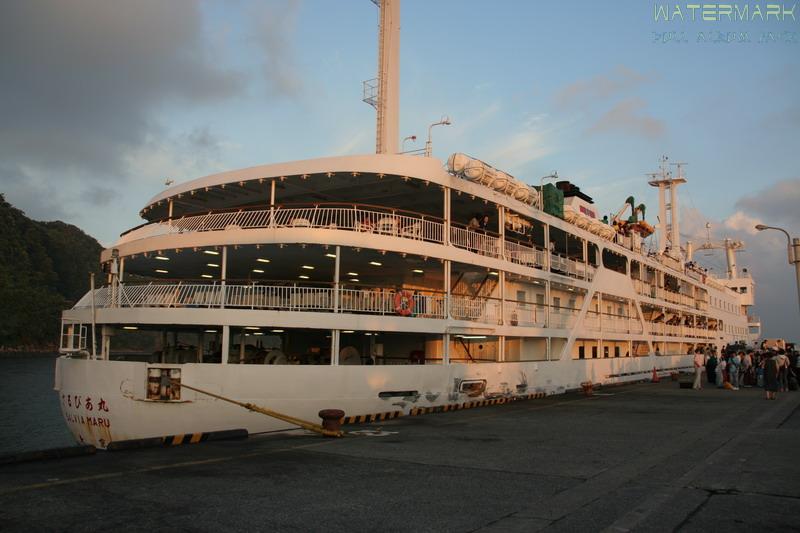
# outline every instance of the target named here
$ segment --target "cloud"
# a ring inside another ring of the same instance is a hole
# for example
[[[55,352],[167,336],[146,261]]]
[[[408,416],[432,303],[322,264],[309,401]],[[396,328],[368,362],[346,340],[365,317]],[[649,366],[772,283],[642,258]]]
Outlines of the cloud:
[[[800,178],[793,178],[779,181],[753,194],[744,197],[737,201],[736,207],[745,213],[761,217],[769,225],[787,225],[787,229],[800,230],[800,211],[798,207],[800,203]]]
[[[620,102],[604,114],[588,129],[587,133],[593,134],[607,132],[618,132],[633,136],[654,139],[661,138],[664,134],[666,128],[664,122],[641,113],[648,106],[644,100],[637,98],[631,98]]]
[[[33,0],[2,3],[0,21],[0,123],[0,188],[10,201],[38,219],[64,218],[74,223],[85,221],[88,211],[119,199],[114,192],[144,180],[143,169],[135,165],[143,149],[181,142],[201,155],[220,146],[208,129],[190,129],[187,134],[171,133],[160,119],[171,106],[213,104],[243,92],[248,78],[241,73],[222,66],[202,31],[202,15],[198,0],[117,2],[105,0]]]
[[[623,65],[619,65],[614,70],[607,74],[600,74],[588,79],[577,81],[564,87],[556,93],[554,98],[556,106],[563,108],[578,105],[590,104],[605,100],[630,90],[640,85],[655,80],[653,76],[639,73]]]
[[[259,53],[264,56],[263,71],[268,92],[273,95],[295,98],[303,93],[304,87],[301,77],[294,66],[296,64],[291,38],[295,28],[300,3],[296,0],[288,0],[284,2],[259,4],[253,13],[253,32],[250,40],[259,48]]]
[[[755,225],[763,223],[760,219],[754,218],[740,211],[736,211],[735,213],[724,220],[722,225],[727,229],[745,233],[751,235],[757,234],[759,232],[755,229]]]
[[[542,158],[554,152],[555,148],[551,143],[552,135],[552,130],[541,126],[546,115],[537,115],[527,118],[519,130],[499,139],[488,151],[487,161],[498,166],[503,169],[518,174],[524,174],[523,167],[529,163]]]

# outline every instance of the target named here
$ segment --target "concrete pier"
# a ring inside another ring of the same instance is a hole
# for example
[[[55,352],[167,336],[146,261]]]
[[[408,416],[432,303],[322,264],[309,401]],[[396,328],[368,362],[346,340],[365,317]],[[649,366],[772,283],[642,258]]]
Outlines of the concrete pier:
[[[777,401],[766,401],[761,390],[680,389],[674,381],[602,389],[590,397],[574,394],[456,412],[402,418],[369,425],[345,426],[346,438],[329,440],[302,431],[169,448],[143,449],[67,459],[0,466],[0,526],[1,530],[112,530],[289,531],[619,531],[784,530],[800,528],[800,392],[780,393]]]

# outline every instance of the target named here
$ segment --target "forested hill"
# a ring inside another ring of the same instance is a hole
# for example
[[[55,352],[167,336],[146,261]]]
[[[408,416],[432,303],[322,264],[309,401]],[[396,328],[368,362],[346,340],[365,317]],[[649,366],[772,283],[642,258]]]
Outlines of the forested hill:
[[[87,292],[89,284],[89,272],[98,272],[98,283],[102,282],[99,272],[99,258],[102,247],[96,240],[76,227],[62,222],[40,222],[29,219],[25,213],[6,202],[4,196],[0,193],[0,349],[45,349],[57,347],[60,327],[60,312],[70,306]]]

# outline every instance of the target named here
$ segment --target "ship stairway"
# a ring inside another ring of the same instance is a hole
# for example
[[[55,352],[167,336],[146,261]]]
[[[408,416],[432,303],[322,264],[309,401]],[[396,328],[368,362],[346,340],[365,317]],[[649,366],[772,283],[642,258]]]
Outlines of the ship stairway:
[[[480,298],[491,298],[499,284],[499,280],[496,277],[489,274],[460,272],[457,278],[451,287],[451,294],[455,294],[468,296],[472,299]]]
[[[468,358],[469,358],[470,362],[474,363],[475,361],[471,353],[468,345],[464,340],[462,337],[458,337],[458,339],[463,347]]]
[[[66,354],[71,354],[79,352],[86,351],[88,335],[88,327],[80,322],[68,320],[62,320],[61,327],[59,349],[59,353]]]

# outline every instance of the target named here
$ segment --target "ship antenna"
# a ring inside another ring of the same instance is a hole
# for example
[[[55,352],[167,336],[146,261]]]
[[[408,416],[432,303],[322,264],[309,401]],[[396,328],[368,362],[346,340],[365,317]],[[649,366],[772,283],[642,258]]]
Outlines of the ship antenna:
[[[399,56],[400,34],[400,0],[371,0],[379,9],[378,58],[378,77],[363,82],[363,101],[376,108],[376,154],[394,154],[398,152],[399,128]]]

